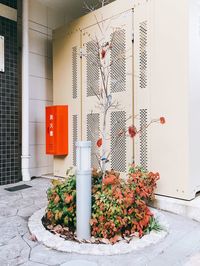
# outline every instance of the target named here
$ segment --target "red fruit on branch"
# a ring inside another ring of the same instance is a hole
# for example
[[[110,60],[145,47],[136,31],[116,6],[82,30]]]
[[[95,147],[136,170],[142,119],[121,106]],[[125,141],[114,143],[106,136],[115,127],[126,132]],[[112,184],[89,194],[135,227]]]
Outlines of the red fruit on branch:
[[[160,122],[161,124],[165,124],[166,122],[165,118],[164,117],[160,117]]]
[[[99,139],[98,139],[97,143],[96,143],[99,148],[102,146],[102,138],[101,138]]]
[[[101,54],[101,58],[104,59],[106,54],[106,50],[104,49],[102,49]]]
[[[137,132],[137,130],[135,126],[129,126],[128,131],[129,134],[131,138],[134,138],[136,136]]]

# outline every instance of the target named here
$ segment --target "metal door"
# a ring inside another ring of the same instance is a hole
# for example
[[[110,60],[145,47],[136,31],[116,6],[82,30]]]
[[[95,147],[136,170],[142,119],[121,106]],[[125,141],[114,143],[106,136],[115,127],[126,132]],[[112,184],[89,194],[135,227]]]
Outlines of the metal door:
[[[76,141],[81,139],[81,71],[80,46],[81,38],[81,34],[79,30],[72,26],[72,27],[69,26],[67,32],[59,31],[54,34],[53,47],[53,61],[53,68],[54,102],[55,105],[59,105],[68,104],[68,122],[69,128],[68,132],[69,144],[69,151],[68,156],[54,156],[54,174],[60,176],[65,176],[67,169],[71,166],[76,165],[76,150],[75,145]]]

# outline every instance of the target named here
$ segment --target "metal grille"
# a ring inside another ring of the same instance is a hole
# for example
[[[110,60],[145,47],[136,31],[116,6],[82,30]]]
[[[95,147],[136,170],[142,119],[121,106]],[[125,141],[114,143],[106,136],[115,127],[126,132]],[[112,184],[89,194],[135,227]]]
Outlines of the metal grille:
[[[86,66],[87,84],[87,97],[92,96],[94,96],[99,93],[99,81],[100,77],[99,66],[99,53],[97,44],[93,41],[91,41],[86,44],[86,49],[87,57]]]
[[[148,166],[148,149],[147,132],[148,119],[147,116],[147,109],[140,109],[140,127],[141,131],[140,138],[140,165],[144,168],[142,169],[147,170]]]
[[[90,141],[91,141],[91,150],[92,156],[91,161],[93,169],[94,168],[99,168],[99,163],[97,157],[99,153],[98,152],[97,146],[96,143],[99,137],[100,127],[100,115],[97,113],[92,113],[87,115],[87,140]]]
[[[121,130],[125,129],[126,127],[126,112],[124,111],[117,111],[111,113],[111,165],[112,169],[113,169],[120,172],[126,172],[126,138],[123,134],[119,137],[118,137]]]
[[[125,30],[118,30],[111,34],[112,49],[111,50],[111,67],[110,71],[111,83],[111,92],[114,93],[124,91],[126,90],[126,61],[125,57],[126,47],[126,34]]]
[[[73,165],[76,166],[76,143],[78,140],[78,117],[77,115],[73,115],[72,121],[73,123]]]
[[[140,88],[146,88],[147,86],[147,63],[148,65],[147,56],[147,21],[143,21],[145,22],[140,23],[139,30],[139,84]]]
[[[72,95],[73,99],[77,98],[77,83],[78,85],[77,78],[77,66],[78,68],[77,63],[77,47],[73,47],[72,50]]]

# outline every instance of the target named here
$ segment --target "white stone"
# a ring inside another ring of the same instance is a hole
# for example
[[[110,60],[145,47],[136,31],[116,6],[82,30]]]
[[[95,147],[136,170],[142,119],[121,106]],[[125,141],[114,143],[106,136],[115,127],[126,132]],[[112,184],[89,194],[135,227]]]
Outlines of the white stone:
[[[156,232],[152,231],[149,235],[145,235],[142,239],[134,238],[129,243],[119,242],[114,245],[96,244],[77,243],[77,242],[65,240],[57,235],[55,235],[46,230],[43,225],[41,220],[45,212],[45,208],[42,208],[34,213],[30,218],[28,224],[30,232],[35,235],[39,242],[43,243],[45,245],[50,248],[64,252],[84,254],[91,255],[105,255],[126,254],[136,250],[140,250],[152,244],[158,243],[160,240],[165,238],[168,233],[169,226],[164,216],[156,210],[153,210],[154,213],[159,222],[159,223],[166,229],[160,232]]]

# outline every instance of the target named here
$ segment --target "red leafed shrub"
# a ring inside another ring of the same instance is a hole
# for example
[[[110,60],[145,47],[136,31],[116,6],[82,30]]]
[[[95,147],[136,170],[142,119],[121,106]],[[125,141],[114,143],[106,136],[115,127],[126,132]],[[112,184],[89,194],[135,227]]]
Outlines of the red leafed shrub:
[[[147,205],[147,201],[153,198],[157,180],[159,179],[159,174],[145,171],[138,167],[132,165],[129,170],[127,179],[121,179],[119,174],[114,171],[107,171],[102,181],[102,172],[93,169],[92,176],[92,210],[91,227],[92,237],[103,239],[108,239],[112,244],[116,243],[119,239],[135,235],[141,237],[146,233],[152,230],[156,224],[153,215]],[[48,205],[45,216],[48,225],[56,226],[59,225],[63,228],[68,228],[70,233],[74,234],[76,227],[76,179],[74,175],[63,181],[53,181],[53,187],[49,189],[47,193],[48,197]]]
[[[93,236],[99,238],[104,238],[109,239],[111,243],[117,242],[119,238],[134,235],[139,235],[140,238],[148,231],[151,226],[151,223],[154,219],[152,214],[147,205],[147,201],[153,198],[157,180],[159,179],[159,174],[145,171],[138,167],[131,165],[127,180],[120,179],[120,175],[113,171],[107,172],[105,177],[103,180],[103,185],[100,184],[93,187],[93,194],[92,217],[91,221],[92,233]]]

